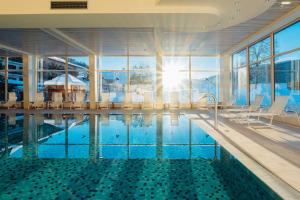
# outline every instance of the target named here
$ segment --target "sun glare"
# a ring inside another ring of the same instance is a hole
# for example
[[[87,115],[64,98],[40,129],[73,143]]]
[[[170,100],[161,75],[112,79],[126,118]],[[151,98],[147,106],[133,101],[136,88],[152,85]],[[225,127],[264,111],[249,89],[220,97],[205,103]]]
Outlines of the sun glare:
[[[181,74],[177,68],[171,66],[167,68],[163,75],[163,86],[170,90],[175,90],[179,88],[181,82],[182,76],[181,78]]]

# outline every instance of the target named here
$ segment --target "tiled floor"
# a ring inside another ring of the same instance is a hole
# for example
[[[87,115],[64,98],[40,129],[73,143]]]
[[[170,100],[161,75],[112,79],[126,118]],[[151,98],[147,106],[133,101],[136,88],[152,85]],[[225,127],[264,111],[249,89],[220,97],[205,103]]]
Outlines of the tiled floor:
[[[280,123],[275,121],[273,127],[263,126],[258,126],[254,125],[254,126],[247,127],[247,124],[241,124],[230,121],[229,119],[221,118],[221,120],[229,126],[237,130],[241,130],[239,132],[253,141],[257,143],[275,153],[281,157],[292,163],[300,168],[300,128],[295,127]]]

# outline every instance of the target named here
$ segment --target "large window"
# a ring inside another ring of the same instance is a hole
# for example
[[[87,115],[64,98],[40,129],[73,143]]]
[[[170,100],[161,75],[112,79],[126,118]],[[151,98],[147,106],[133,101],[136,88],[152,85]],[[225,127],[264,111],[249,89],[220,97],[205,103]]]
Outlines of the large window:
[[[300,21],[290,26],[275,34],[274,37],[275,63],[275,100],[277,96],[290,96],[288,104],[286,109],[291,111],[295,111],[300,112],[300,51],[295,50],[300,47],[299,37],[300,33]],[[284,53],[287,51],[291,51],[291,53]],[[276,56],[281,53],[283,55]]]
[[[70,100],[74,100],[74,96],[75,92],[79,92],[84,94],[85,96],[85,101],[89,100],[89,58],[87,57],[68,57],[68,88],[69,98]]]
[[[129,76],[130,82],[130,91],[132,92],[133,96],[133,101],[136,102],[140,102],[142,99],[142,93],[145,92],[152,92],[154,100],[155,99],[156,81],[156,59],[155,57],[145,56],[132,56],[130,57],[129,58],[129,62],[130,78]]]
[[[7,82],[8,86],[8,91],[6,92],[15,92],[17,97],[17,101],[22,101],[23,99],[23,64],[22,57],[10,57],[8,60],[8,78]]]
[[[219,95],[219,72],[220,66],[219,57],[191,57],[191,77],[192,87],[192,102],[198,102],[199,100],[199,96],[204,93],[209,93],[215,95],[218,99]]]
[[[267,38],[255,44],[249,48],[249,53],[250,69],[249,73],[250,89],[250,103],[252,103],[255,98],[256,95],[261,95],[265,98],[263,98],[262,106],[267,106],[271,105],[271,95],[272,97],[271,90],[271,64],[270,60],[271,52],[271,41],[270,37]]]
[[[300,42],[299,38],[300,32],[300,21],[278,32],[274,35],[274,47],[275,55],[276,55],[295,49],[300,47]]]
[[[276,97],[277,96],[290,96],[287,108],[285,108],[289,111],[293,111],[300,112],[300,51],[299,51],[281,56],[275,58],[275,99]]]
[[[245,49],[233,55],[233,59],[232,78],[232,85],[233,103],[236,105],[246,105],[247,103],[247,50]]]
[[[250,97],[250,102],[252,102],[256,95],[264,95],[263,106],[270,106],[272,102],[272,94],[275,94],[275,101],[277,96],[289,96],[289,101],[286,108],[287,111],[291,111],[300,112],[300,50],[299,52],[300,44],[299,40],[300,30],[300,21],[298,21],[274,34],[274,35],[260,41],[249,47],[249,57],[247,57],[246,49],[233,55],[232,76],[232,90],[235,101],[234,103],[238,105],[242,105],[246,104],[246,96],[247,87],[246,82],[247,78],[247,67],[249,67]],[[274,82],[271,82],[272,60],[274,58]],[[271,44],[273,39],[274,48],[272,53]],[[247,63],[247,58],[249,58],[249,66]],[[273,85],[276,90],[272,91]],[[271,56],[273,52],[274,57]]]
[[[99,57],[98,79],[99,99],[101,98],[101,93],[109,93],[110,95],[110,101],[114,103],[119,103],[124,101],[125,94],[128,89],[128,58],[125,56],[102,56],[104,57]]]
[[[6,66],[5,58],[0,57],[0,101],[5,101],[5,64]]]
[[[85,93],[86,99],[88,101],[89,89],[88,64],[88,57],[68,57],[68,76],[65,74],[67,73],[66,66],[66,58],[58,57],[44,57],[39,60],[38,71],[38,92],[44,92],[45,100],[50,101],[52,98],[52,92],[61,92],[63,95],[65,101],[74,101],[75,93],[77,92],[81,92]],[[68,83],[68,94],[69,95],[65,96],[66,82],[66,78]]]

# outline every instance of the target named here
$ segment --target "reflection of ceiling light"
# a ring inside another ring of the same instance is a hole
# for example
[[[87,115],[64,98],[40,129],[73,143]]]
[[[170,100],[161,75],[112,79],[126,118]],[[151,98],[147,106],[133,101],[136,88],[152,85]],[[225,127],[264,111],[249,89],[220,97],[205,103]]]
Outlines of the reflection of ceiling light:
[[[282,0],[281,5],[290,5],[292,3],[289,1],[283,1]]]

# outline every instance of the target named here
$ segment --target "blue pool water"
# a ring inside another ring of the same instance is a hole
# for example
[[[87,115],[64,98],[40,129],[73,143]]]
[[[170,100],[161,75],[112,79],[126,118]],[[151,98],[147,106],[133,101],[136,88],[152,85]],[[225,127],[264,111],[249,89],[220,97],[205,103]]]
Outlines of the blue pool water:
[[[0,136],[1,157],[0,162],[0,199],[281,199],[221,146],[207,133],[183,115],[171,114],[87,115],[33,115],[25,114],[11,115],[1,115]]]

